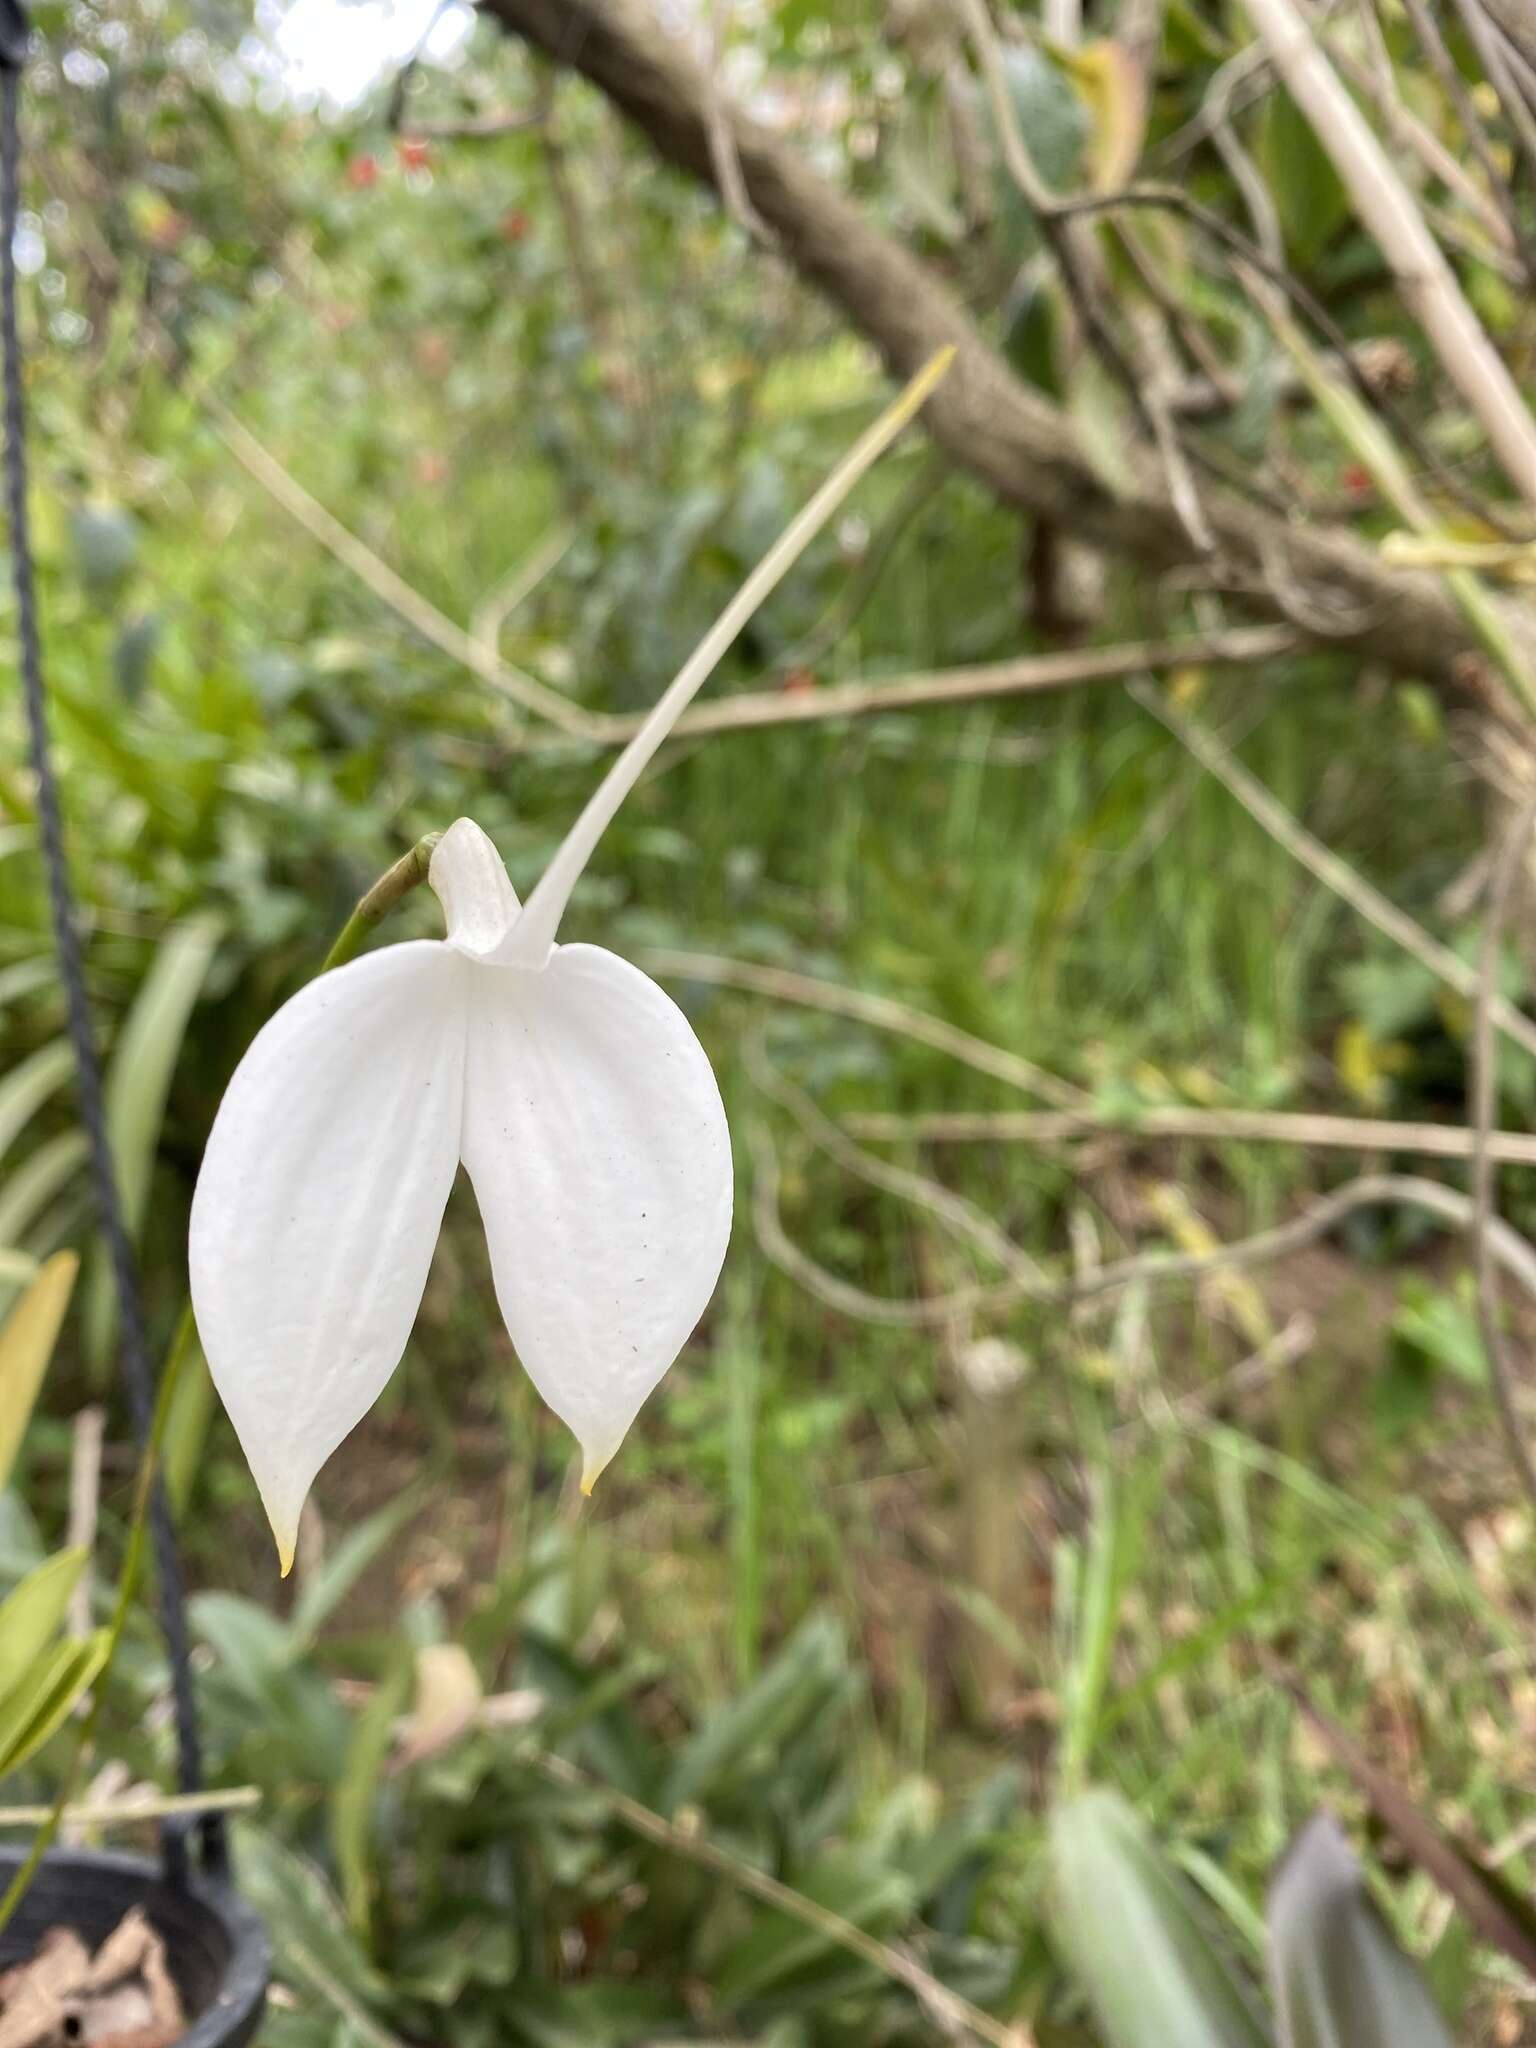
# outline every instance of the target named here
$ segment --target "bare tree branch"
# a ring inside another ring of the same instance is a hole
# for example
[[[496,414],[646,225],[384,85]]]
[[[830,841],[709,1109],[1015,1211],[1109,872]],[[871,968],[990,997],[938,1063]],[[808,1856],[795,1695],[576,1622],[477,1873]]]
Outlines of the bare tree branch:
[[[1201,559],[1182,527],[1155,454],[1139,455],[1124,486],[1112,490],[1094,468],[1067,416],[1015,379],[944,284],[815,171],[793,147],[736,109],[729,109],[738,162],[751,203],[773,230],[784,257],[873,342],[894,372],[905,375],[945,343],[957,347],[957,365],[926,415],[937,442],[1003,500],[1161,571]],[[484,0],[487,12],[557,61],[580,71],[646,134],[660,155],[703,181],[714,183],[705,83],[686,43],[668,33],[645,0]],[[1299,526],[1255,508],[1236,491],[1211,489],[1202,499],[1213,537],[1237,569],[1261,574],[1265,550],[1283,549],[1292,583],[1358,607],[1379,607],[1358,644],[1390,663],[1454,683],[1469,631],[1436,576],[1387,570],[1368,545],[1343,529]],[[1535,654],[1536,636],[1529,614],[1505,604],[1508,630]]]
[[[1152,1140],[1193,1141],[1206,1144],[1260,1142],[1314,1149],[1434,1157],[1466,1162],[1474,1157],[1476,1134],[1463,1126],[1303,1112],[1205,1108],[1181,1105],[1148,1105],[1123,1112],[995,1111],[928,1111],[909,1116],[887,1112],[854,1113],[844,1118],[843,1127],[853,1137],[883,1142],[1052,1144],[1083,1138],[1116,1138],[1131,1144]],[[1536,1135],[1493,1129],[1485,1138],[1489,1158],[1500,1163],[1536,1166]]]

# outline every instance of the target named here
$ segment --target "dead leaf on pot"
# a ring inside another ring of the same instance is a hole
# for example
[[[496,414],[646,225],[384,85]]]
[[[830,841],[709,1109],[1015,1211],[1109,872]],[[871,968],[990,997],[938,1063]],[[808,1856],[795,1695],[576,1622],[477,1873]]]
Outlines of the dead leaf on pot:
[[[162,1941],[138,1907],[131,1909],[92,1956],[76,1931],[58,1926],[43,1934],[32,1957],[0,1975],[0,2048],[67,2048],[82,2042],[93,2048],[170,2048],[185,2033],[186,2019],[168,1968]]]

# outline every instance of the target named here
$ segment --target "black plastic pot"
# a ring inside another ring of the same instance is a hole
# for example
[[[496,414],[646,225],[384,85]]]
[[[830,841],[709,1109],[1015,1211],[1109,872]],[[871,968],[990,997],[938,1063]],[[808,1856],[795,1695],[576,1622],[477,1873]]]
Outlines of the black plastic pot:
[[[65,1850],[46,1856],[17,1912],[0,1937],[0,1969],[28,1959],[46,1930],[61,1925],[74,1929],[91,1949],[100,1945],[132,1907],[139,1904],[164,1945],[168,1965],[189,2019],[179,2048],[243,2048],[253,2035],[263,2013],[271,1959],[268,1938],[260,1919],[229,1885],[195,1874],[172,1886],[158,1863],[126,1854]],[[0,1848],[0,1890],[23,1862],[24,1849]]]

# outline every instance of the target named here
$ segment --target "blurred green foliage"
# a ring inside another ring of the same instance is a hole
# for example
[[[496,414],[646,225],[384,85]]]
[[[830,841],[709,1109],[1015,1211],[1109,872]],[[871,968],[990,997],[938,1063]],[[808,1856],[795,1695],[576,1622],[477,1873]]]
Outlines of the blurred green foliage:
[[[581,1522],[565,1506],[568,1450],[513,1366],[457,1195],[420,1326],[389,1396],[321,1483],[319,1532],[291,1602],[276,1591],[250,1487],[202,1374],[180,1389],[167,1462],[198,1585],[199,1680],[216,1780],[260,1788],[239,1864],[279,1943],[271,2043],[760,2041],[770,2048],[932,2040],[937,2022],[903,1986],[689,1858],[688,1837],[781,1880],[1055,2048],[1139,2048],[1151,2003],[1104,1990],[1132,1953],[1100,1917],[1111,1878],[1160,1900],[1138,1962],[1222,2044],[1268,2038],[1257,1904],[1271,1866],[1321,1797],[1362,1809],[1253,1661],[1255,1641],[1283,1650],[1491,1842],[1529,1821],[1531,1540],[1490,1444],[1481,1343],[1455,1267],[1411,1223],[1374,1214],[1270,1295],[1126,1296],[1089,1318],[1017,1308],[986,1321],[1027,1363],[1016,1405],[979,1418],[945,1332],[860,1325],[803,1296],[753,1242],[745,1141],[771,1134],[786,1228],[837,1273],[895,1297],[992,1276],[889,1194],[841,1177],[749,1072],[756,1035],[829,1113],[1017,1108],[1017,1095],[918,1044],[694,983],[679,987],[718,1063],[743,1157],[743,1225],[713,1311]],[[361,107],[314,116],[264,80],[244,9],[186,0],[103,9],[47,3],[29,89],[27,308],[40,567],[54,722],[114,1117],[159,1340],[181,1313],[189,1190],[219,1090],[260,1021],[316,966],[360,891],[422,832],[473,814],[526,890],[600,771],[595,748],[553,738],[407,622],[235,458],[231,414],[357,542],[439,612],[588,709],[645,706],[883,391],[864,347],[586,94],[480,22],[452,66],[415,68],[394,129],[389,78]],[[1468,1017],[1303,874],[1115,688],[792,727],[673,747],[627,805],[572,906],[571,936],[713,950],[893,995],[1074,1080],[1099,1101],[1460,1116]],[[712,688],[808,689],[1197,624],[1189,593],[1099,563],[1066,626],[1038,604],[1041,537],[909,441],[743,636]],[[743,76],[786,75],[804,144],[961,292],[1019,369],[1112,459],[1124,402],[1085,376],[1035,223],[993,163],[986,220],[972,221],[923,13],[789,0],[737,24]],[[1465,953],[1476,943],[1464,880],[1483,830],[1462,725],[1426,687],[1323,653],[1174,685],[1316,833]],[[73,1410],[115,1392],[13,692],[0,709],[0,1280],[7,1305],[61,1246],[88,1254],[87,1283],[0,1517],[0,1581],[59,1570]],[[893,1153],[966,1196],[1035,1256],[1093,1262],[1207,1216],[1225,1235],[1285,1213],[1334,1170],[1278,1146],[919,1148]],[[1242,295],[1164,223],[1154,253],[1240,386],[1204,443],[1213,461],[1261,469],[1372,541],[1388,523],[1320,418],[1290,404],[1276,347]],[[1273,93],[1242,115],[1294,262],[1349,337],[1422,351],[1294,106]],[[1069,187],[1105,148],[1106,101],[1078,52],[1011,49],[1009,86],[1049,182]],[[1497,1961],[1470,1965],[1419,1874],[1394,1869],[1390,1905],[1468,2040],[1511,2009]],[[1178,135],[1246,34],[1232,9],[1169,6],[1147,146]],[[137,1777],[165,1779],[164,1663],[140,1614],[110,1677],[103,1745]],[[1455,141],[1455,114],[1391,9],[1382,33],[1421,119]],[[1300,1368],[1233,1395],[1256,1339],[1304,1314],[1317,1323]],[[1337,1926],[1373,1967],[1398,1950],[1354,1893]],[[1341,2038],[1294,1987],[1273,2008],[1296,2047]],[[1186,169],[1193,195],[1235,212],[1231,174],[1205,150]],[[1411,391],[1418,424],[1462,458],[1432,375]],[[99,1547],[116,1555],[129,1478],[108,1461]],[[55,1785],[68,1729],[5,1788],[20,1799]],[[611,1793],[658,1813],[686,1840],[665,1847],[623,1823]],[[1425,2042],[1436,2025],[1396,1959],[1381,1970]],[[1503,1111],[1530,1115],[1530,1063],[1508,1057]],[[501,111],[542,115],[492,136],[435,133]],[[424,892],[395,915],[391,936],[434,929]],[[561,532],[570,543],[514,605],[526,567]],[[1482,305],[1502,278],[1468,258]]]

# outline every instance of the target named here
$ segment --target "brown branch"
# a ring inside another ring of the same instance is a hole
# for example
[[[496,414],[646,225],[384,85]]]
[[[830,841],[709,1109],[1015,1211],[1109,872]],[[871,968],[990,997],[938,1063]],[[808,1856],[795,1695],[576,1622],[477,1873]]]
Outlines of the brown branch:
[[[841,1016],[929,1047],[1059,1108],[1082,1109],[1090,1102],[1085,1092],[1016,1053],[992,1044],[900,1001],[788,970],[748,961],[669,948],[651,948],[639,955],[639,962],[655,975],[725,987]]]
[[[1209,634],[1071,650],[953,669],[847,682],[789,693],[782,689],[743,692],[695,707],[678,720],[671,738],[680,739],[955,705],[1121,680],[1150,671],[1178,670],[1189,666],[1258,665],[1295,651],[1304,643],[1302,634],[1284,627],[1256,626]],[[630,738],[645,714],[596,717],[585,736],[608,746]],[[564,736],[514,735],[503,751],[517,753],[570,745]]]
[[[1411,1155],[1466,1161],[1474,1157],[1475,1133],[1461,1126],[1325,1114],[1158,1105],[1117,1112],[933,1111],[907,1116],[886,1112],[852,1113],[844,1119],[844,1128],[855,1137],[881,1142],[1054,1144],[1086,1137],[1221,1143],[1270,1143],[1312,1149]],[[1536,1166],[1536,1134],[1494,1130],[1487,1137],[1489,1156],[1500,1163]]]
[[[752,206],[774,231],[783,256],[873,343],[893,371],[904,376],[947,343],[958,350],[956,368],[926,413],[930,430],[953,459],[1008,502],[1158,571],[1199,559],[1180,521],[1155,454],[1135,455],[1123,486],[1113,491],[1094,469],[1069,418],[1018,380],[984,340],[959,302],[934,274],[810,167],[795,148],[737,110],[729,109],[737,162]],[[486,0],[487,11],[553,59],[579,71],[643,131],[661,156],[706,183],[714,184],[706,85],[686,43],[665,31],[647,0]],[[1231,489],[1209,491],[1203,501],[1214,539],[1236,568],[1261,573],[1266,552],[1284,552],[1290,585],[1332,591],[1341,604],[1368,609],[1372,622],[1358,643],[1388,663],[1451,681],[1470,638],[1457,608],[1435,575],[1393,570],[1345,528],[1297,526],[1255,507]],[[1536,629],[1518,607],[1505,605],[1507,631],[1536,656]]]
[[[1025,1299],[1059,1307],[1117,1296],[1133,1285],[1159,1286],[1182,1283],[1287,1257],[1326,1236],[1351,1215],[1376,1206],[1405,1206],[1435,1217],[1451,1228],[1466,1231],[1474,1209],[1468,1196],[1422,1176],[1377,1174],[1355,1177],[1287,1222],[1202,1253],[1151,1252],[1132,1255],[1077,1277],[1037,1281],[1019,1273],[996,1283],[965,1286],[947,1294],[904,1297],[878,1296],[831,1272],[789,1237],[781,1217],[778,1160],[764,1130],[748,1133],[754,1164],[752,1221],[763,1255],[810,1294],[839,1313],[883,1328],[935,1328],[961,1315],[1002,1311]],[[1492,1256],[1536,1298],[1536,1254],[1522,1237],[1500,1221],[1487,1233]]]

